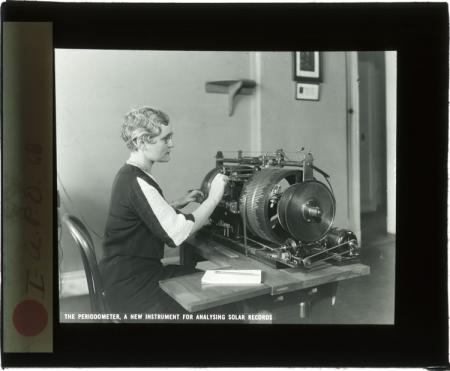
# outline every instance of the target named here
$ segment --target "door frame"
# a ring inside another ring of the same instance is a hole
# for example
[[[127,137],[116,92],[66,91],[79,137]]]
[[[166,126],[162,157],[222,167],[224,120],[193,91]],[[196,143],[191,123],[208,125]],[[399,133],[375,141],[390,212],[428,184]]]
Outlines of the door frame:
[[[346,109],[347,123],[347,164],[348,186],[348,226],[355,234],[360,242],[361,240],[361,204],[360,187],[360,129],[359,116],[360,112],[359,97],[358,53],[357,51],[346,52],[347,91],[346,96],[347,105]]]
[[[347,84],[347,124],[348,162],[347,166],[348,170],[348,219],[349,228],[353,230],[360,241],[361,239],[360,170],[360,149],[359,110],[359,87],[358,64],[358,52],[346,52]],[[385,51],[385,69],[386,129],[386,175],[387,213],[386,217],[387,221],[387,233],[396,234],[396,148],[397,98],[397,51]]]
[[[396,234],[396,172],[397,130],[397,51],[385,51],[386,99],[386,153],[387,165],[386,169],[387,205],[387,232],[391,234]]]

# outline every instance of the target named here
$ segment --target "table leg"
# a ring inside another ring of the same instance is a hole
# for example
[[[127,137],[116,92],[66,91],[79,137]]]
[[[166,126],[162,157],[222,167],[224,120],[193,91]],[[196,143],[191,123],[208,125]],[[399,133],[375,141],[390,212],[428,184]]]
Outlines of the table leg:
[[[338,282],[334,282],[330,283],[330,288],[331,302],[331,306],[334,306],[335,304],[337,292],[338,286]]]
[[[180,247],[179,253],[180,255],[180,265],[190,268],[195,268],[196,264],[201,261],[204,261],[205,259],[195,252],[195,247],[190,244],[186,243],[183,243]]]
[[[273,323],[296,323],[300,324],[319,323],[333,323],[334,308],[338,285],[337,281],[324,285],[276,296],[265,296],[246,300],[245,312],[252,313],[267,312],[273,314]]]

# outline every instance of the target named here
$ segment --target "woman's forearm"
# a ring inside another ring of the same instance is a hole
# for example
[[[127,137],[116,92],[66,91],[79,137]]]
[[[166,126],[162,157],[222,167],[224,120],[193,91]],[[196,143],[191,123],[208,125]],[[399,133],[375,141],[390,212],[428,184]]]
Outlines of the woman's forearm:
[[[193,212],[192,213],[195,219],[195,223],[192,229],[190,234],[192,234],[199,230],[202,227],[209,221],[209,218],[212,213],[220,201],[215,200],[210,198],[208,198]]]

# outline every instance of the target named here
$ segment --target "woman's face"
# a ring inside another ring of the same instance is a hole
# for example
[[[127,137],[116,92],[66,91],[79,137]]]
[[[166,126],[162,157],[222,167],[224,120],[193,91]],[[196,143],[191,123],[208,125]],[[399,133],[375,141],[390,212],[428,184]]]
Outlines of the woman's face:
[[[168,162],[170,159],[170,150],[174,147],[173,142],[173,132],[172,128],[170,124],[166,125],[161,125],[161,133],[156,137],[152,138],[151,143],[147,143],[142,146],[141,150],[146,159],[155,162]]]

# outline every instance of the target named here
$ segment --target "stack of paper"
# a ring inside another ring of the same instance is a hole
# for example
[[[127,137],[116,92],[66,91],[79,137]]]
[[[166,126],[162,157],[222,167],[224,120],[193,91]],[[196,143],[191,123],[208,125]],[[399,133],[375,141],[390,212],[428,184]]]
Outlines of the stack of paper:
[[[253,285],[261,283],[261,270],[207,270],[201,280],[201,284],[222,285]]]

